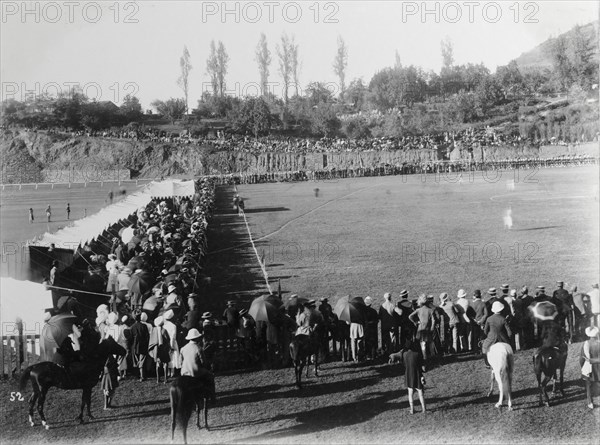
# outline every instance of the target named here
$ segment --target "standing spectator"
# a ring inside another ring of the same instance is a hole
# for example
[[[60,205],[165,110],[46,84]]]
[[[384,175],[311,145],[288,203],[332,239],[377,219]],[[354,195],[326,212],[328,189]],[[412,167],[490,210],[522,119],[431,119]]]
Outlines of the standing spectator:
[[[599,328],[590,326],[584,331],[589,338],[582,345],[579,362],[581,367],[582,378],[585,383],[586,391],[587,407],[592,410],[594,406],[592,399],[592,384],[600,382],[600,343],[598,339]]]
[[[368,295],[365,299],[365,342],[366,356],[367,360],[375,360],[377,356],[378,342],[378,329],[379,318],[378,313],[372,306],[372,298]]]
[[[448,326],[444,333],[444,351],[451,353],[457,353],[459,350],[458,344],[459,316],[455,304],[450,301],[447,293],[442,293],[440,296],[440,307],[443,311],[443,314],[446,326]],[[450,346],[450,337],[452,342]]]
[[[469,302],[467,299],[467,292],[463,289],[459,289],[457,296],[456,307],[460,313],[459,337],[464,348],[462,352],[474,350],[472,334],[473,312]]]
[[[379,309],[379,318],[381,321],[381,333],[383,353],[387,356],[396,351],[398,338],[398,331],[397,318],[395,315],[395,305],[391,302],[392,297],[391,293],[385,293],[383,297],[384,301]]]
[[[136,322],[131,326],[132,346],[132,353],[133,365],[139,369],[139,381],[141,382],[145,380],[145,375],[144,370],[149,347],[149,331],[147,326],[142,320],[142,314],[138,314],[136,317]]]
[[[473,309],[474,314],[473,325],[473,344],[477,345],[477,349],[479,349],[479,343],[483,338],[483,330],[485,322],[489,315],[488,308],[484,301],[483,303],[481,292],[479,289],[474,291],[473,297],[473,301],[471,305]]]
[[[67,203],[66,212],[67,216],[67,220],[71,219],[70,218],[71,209],[70,208],[70,203]]]
[[[350,336],[352,356],[354,362],[358,362],[362,355],[363,350],[364,346],[364,328],[363,323],[353,322],[349,322],[350,328]]]
[[[51,207],[49,203],[46,209],[47,223],[51,222]]]
[[[59,292],[54,286],[57,286],[58,282],[57,277],[58,279],[58,268],[59,264],[57,260],[53,260],[51,264],[51,268],[49,274],[49,283],[51,287],[51,291],[53,304],[54,309],[58,309],[58,301],[60,297]]]
[[[110,353],[104,365],[101,381],[101,385],[104,397],[104,410],[108,410],[113,408],[112,401],[116,389],[119,385],[119,375],[117,359],[113,354]]]
[[[239,312],[237,308],[236,309],[235,301],[227,301],[227,307],[224,312],[222,318],[226,323],[228,328],[228,332],[229,342],[233,343],[236,333],[237,328],[239,324]]]
[[[174,318],[174,314],[173,310],[168,309],[163,315],[164,321],[164,328],[167,332],[169,336],[170,345],[170,358],[169,362],[171,371],[170,370],[171,376],[176,376],[181,366],[180,363],[180,355],[179,346],[177,340],[177,332],[178,328],[173,322]]]
[[[245,361],[247,365],[253,357],[253,335],[255,331],[255,323],[253,318],[248,313],[248,309],[241,309],[239,313],[239,321],[236,336],[237,334],[238,341],[245,354]]]
[[[522,310],[521,312],[522,320],[522,340],[520,340],[521,345],[526,348],[530,348],[534,346],[534,323],[531,308],[535,303],[533,296],[529,295],[527,286],[523,286],[521,289],[521,293],[520,300],[522,300],[521,306]]]
[[[574,338],[576,339],[580,337],[584,334],[584,330],[587,325],[591,317],[591,313],[589,305],[589,296],[578,291],[578,286],[572,286],[571,290],[574,307],[573,315],[574,323]]]
[[[408,291],[404,288],[399,295],[401,299],[398,305],[402,312],[400,318],[400,335],[399,344],[406,345],[409,341],[413,340],[415,331],[413,323],[409,321],[409,316],[414,310],[412,302],[408,300]]]
[[[296,332],[297,326],[294,320],[287,313],[284,306],[280,306],[281,326],[281,333],[280,340],[281,338],[280,349],[282,352],[282,365],[287,368],[291,363],[291,359],[289,347],[290,343],[291,343],[292,335]]]
[[[121,323],[119,327],[117,342],[122,347],[126,350],[126,355],[118,357],[117,361],[118,365],[119,379],[125,379],[129,365],[128,361],[131,361],[131,356],[132,340],[130,327],[131,323],[131,319],[125,314],[121,319]]]
[[[600,299],[599,286],[598,284],[594,284],[591,291],[588,292],[592,317],[590,324],[590,326],[594,326],[600,328]]]
[[[149,347],[149,356],[155,361],[156,367],[156,379],[158,384],[160,381],[160,368],[163,367],[164,377],[164,383],[167,383],[168,368],[170,359],[170,340],[168,334],[163,326],[164,322],[163,317],[159,316],[154,321],[154,327],[150,336]]]
[[[113,294],[115,294],[119,288],[118,276],[121,270],[124,266],[117,258],[116,254],[108,254],[108,260],[105,267],[108,272],[108,279],[106,288],[106,292],[110,292]]]
[[[416,326],[416,338],[420,343],[424,360],[426,360],[428,356],[427,352],[433,339],[432,333],[435,327],[435,319],[434,310],[431,306],[427,305],[427,298],[425,294],[421,294],[417,300],[418,309],[411,313],[409,317],[410,321]]]
[[[34,222],[34,217],[33,208],[29,208],[29,220],[30,224],[33,224]]]
[[[189,310],[186,314],[183,322],[182,327],[189,331],[194,328],[201,329],[201,318],[202,314],[198,307],[198,295],[194,293],[188,295],[188,304]]]
[[[404,351],[402,355],[405,369],[405,382],[408,392],[409,409],[411,414],[414,414],[414,403],[413,399],[415,388],[417,391],[421,406],[422,412],[426,412],[424,396],[424,390],[423,386],[424,382],[424,378],[423,374],[424,370],[424,359],[417,340],[414,340],[409,343],[408,350]]]

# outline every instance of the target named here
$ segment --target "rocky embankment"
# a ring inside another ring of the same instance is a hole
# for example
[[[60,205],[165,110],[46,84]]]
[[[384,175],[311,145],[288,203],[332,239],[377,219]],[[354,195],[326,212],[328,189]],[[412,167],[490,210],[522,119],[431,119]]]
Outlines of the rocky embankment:
[[[318,170],[331,168],[366,167],[407,162],[430,162],[438,159],[439,152],[432,150],[407,150],[354,153],[268,153],[257,155],[247,153],[211,152],[211,148],[170,143],[76,136],[13,129],[3,131],[0,140],[0,151],[2,158],[1,183],[64,182],[67,176],[72,181],[109,179],[121,177],[151,178],[176,175],[224,174],[236,172],[251,172],[261,173],[277,171]],[[573,147],[562,146],[530,147],[493,147],[476,149],[473,154],[475,161],[485,160],[489,161],[521,157],[551,157],[563,155],[582,154],[598,155],[598,143],[589,143]],[[452,160],[468,159],[469,153],[465,150],[456,149],[449,155]]]

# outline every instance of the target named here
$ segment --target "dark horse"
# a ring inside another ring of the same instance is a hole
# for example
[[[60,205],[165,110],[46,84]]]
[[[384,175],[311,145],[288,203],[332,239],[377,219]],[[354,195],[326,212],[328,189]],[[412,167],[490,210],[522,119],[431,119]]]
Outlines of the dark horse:
[[[309,374],[310,360],[311,356],[314,356],[314,364],[315,376],[318,376],[318,361],[321,342],[320,332],[315,332],[309,336],[303,335],[297,336],[290,342],[290,353],[294,366],[296,381],[296,386],[301,390],[301,377],[303,369],[306,365],[306,378]]]
[[[86,405],[89,418],[93,419],[90,408],[91,402],[91,395],[93,387],[97,385],[107,359],[110,354],[125,355],[126,351],[112,337],[108,337],[92,348],[86,355],[84,361],[72,363],[68,371],[62,366],[52,362],[40,362],[29,367],[24,370],[20,380],[20,390],[24,391],[29,380],[32,384],[33,393],[29,400],[29,420],[31,427],[35,425],[33,418],[35,402],[38,401],[38,412],[42,420],[42,424],[46,429],[50,428],[43,412],[43,408],[48,390],[52,387],[69,390],[83,389],[80,415],[76,418],[83,424],[83,412]]]
[[[549,399],[546,390],[546,386],[550,379],[553,379],[553,392],[556,393],[556,387],[557,371],[560,370],[560,392],[564,397],[563,385],[564,367],[565,369],[568,351],[568,347],[565,341],[565,334],[563,329],[560,324],[553,320],[547,320],[539,323],[540,335],[542,342],[542,346],[534,354],[533,359],[534,369],[540,391],[540,405],[544,404],[549,407]],[[542,381],[542,374],[545,376]],[[546,399],[543,402],[542,398]]]
[[[562,396],[564,397],[563,382],[566,363],[568,352],[568,345],[563,341],[558,347],[554,346],[544,346],[537,351],[533,357],[534,370],[540,391],[539,396],[539,401],[540,405],[544,404],[549,407],[549,398],[546,390],[546,386],[551,378],[553,381],[553,393],[556,393],[556,389],[557,371],[560,370],[560,382],[559,389]],[[542,380],[542,373],[544,377]]]
[[[216,400],[214,375],[210,371],[206,371],[200,377],[184,376],[177,377],[171,384],[170,389],[171,419],[171,442],[173,442],[176,425],[178,420],[182,428],[184,443],[187,443],[187,427],[192,411],[195,406],[197,413],[197,426],[201,429],[200,418],[200,411],[204,410],[204,424],[208,431],[208,407],[207,402],[210,400],[213,404]]]

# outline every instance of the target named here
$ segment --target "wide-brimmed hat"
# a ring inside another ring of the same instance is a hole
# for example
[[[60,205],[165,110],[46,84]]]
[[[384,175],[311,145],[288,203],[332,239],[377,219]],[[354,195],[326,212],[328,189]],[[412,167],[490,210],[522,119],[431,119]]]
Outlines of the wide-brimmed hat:
[[[236,304],[236,302],[231,300],[226,302],[227,306],[232,306]]]
[[[496,288],[490,288],[487,293],[492,296],[495,296],[496,294]]]
[[[408,291],[405,289],[404,289],[400,292],[399,296],[402,298],[407,298],[408,296]]]
[[[599,332],[598,328],[596,327],[591,327],[591,326],[586,328],[585,333],[588,337],[592,338],[598,336]]]
[[[187,340],[193,340],[202,337],[203,333],[202,335],[196,328],[193,328],[189,330],[185,338]]]
[[[541,292],[545,292],[545,286],[540,285],[536,287],[536,290]]]
[[[306,307],[314,307],[316,305],[316,301],[313,299],[312,299],[308,301],[303,305]]]
[[[562,281],[557,281],[557,285],[561,287],[564,286],[564,282]]]
[[[206,319],[208,319],[213,318],[213,314],[210,312],[204,312],[201,318]]]
[[[463,298],[467,296],[467,292],[463,289],[460,289],[458,292],[457,297],[459,298]]]
[[[171,284],[170,284],[167,289],[169,293],[176,291],[176,289],[177,289],[175,285]]]
[[[318,300],[322,303],[324,303],[328,302],[328,298],[327,297],[323,297]]]
[[[501,302],[497,301],[496,300],[493,304],[491,309],[494,314],[497,314],[503,311],[504,307],[504,306]]]
[[[501,287],[502,291],[508,291],[509,289],[509,284],[502,284]]]

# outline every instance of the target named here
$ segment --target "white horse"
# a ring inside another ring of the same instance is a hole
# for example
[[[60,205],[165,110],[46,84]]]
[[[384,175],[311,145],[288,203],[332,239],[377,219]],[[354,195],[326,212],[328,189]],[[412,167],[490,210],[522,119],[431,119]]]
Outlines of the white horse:
[[[489,398],[493,393],[494,383],[494,377],[498,384],[499,390],[499,401],[495,405],[496,409],[502,406],[505,395],[507,399],[508,410],[512,410],[511,388],[512,386],[512,377],[514,365],[514,360],[512,347],[508,343],[499,342],[491,346],[487,354],[488,361],[492,369],[490,389],[488,395]]]

